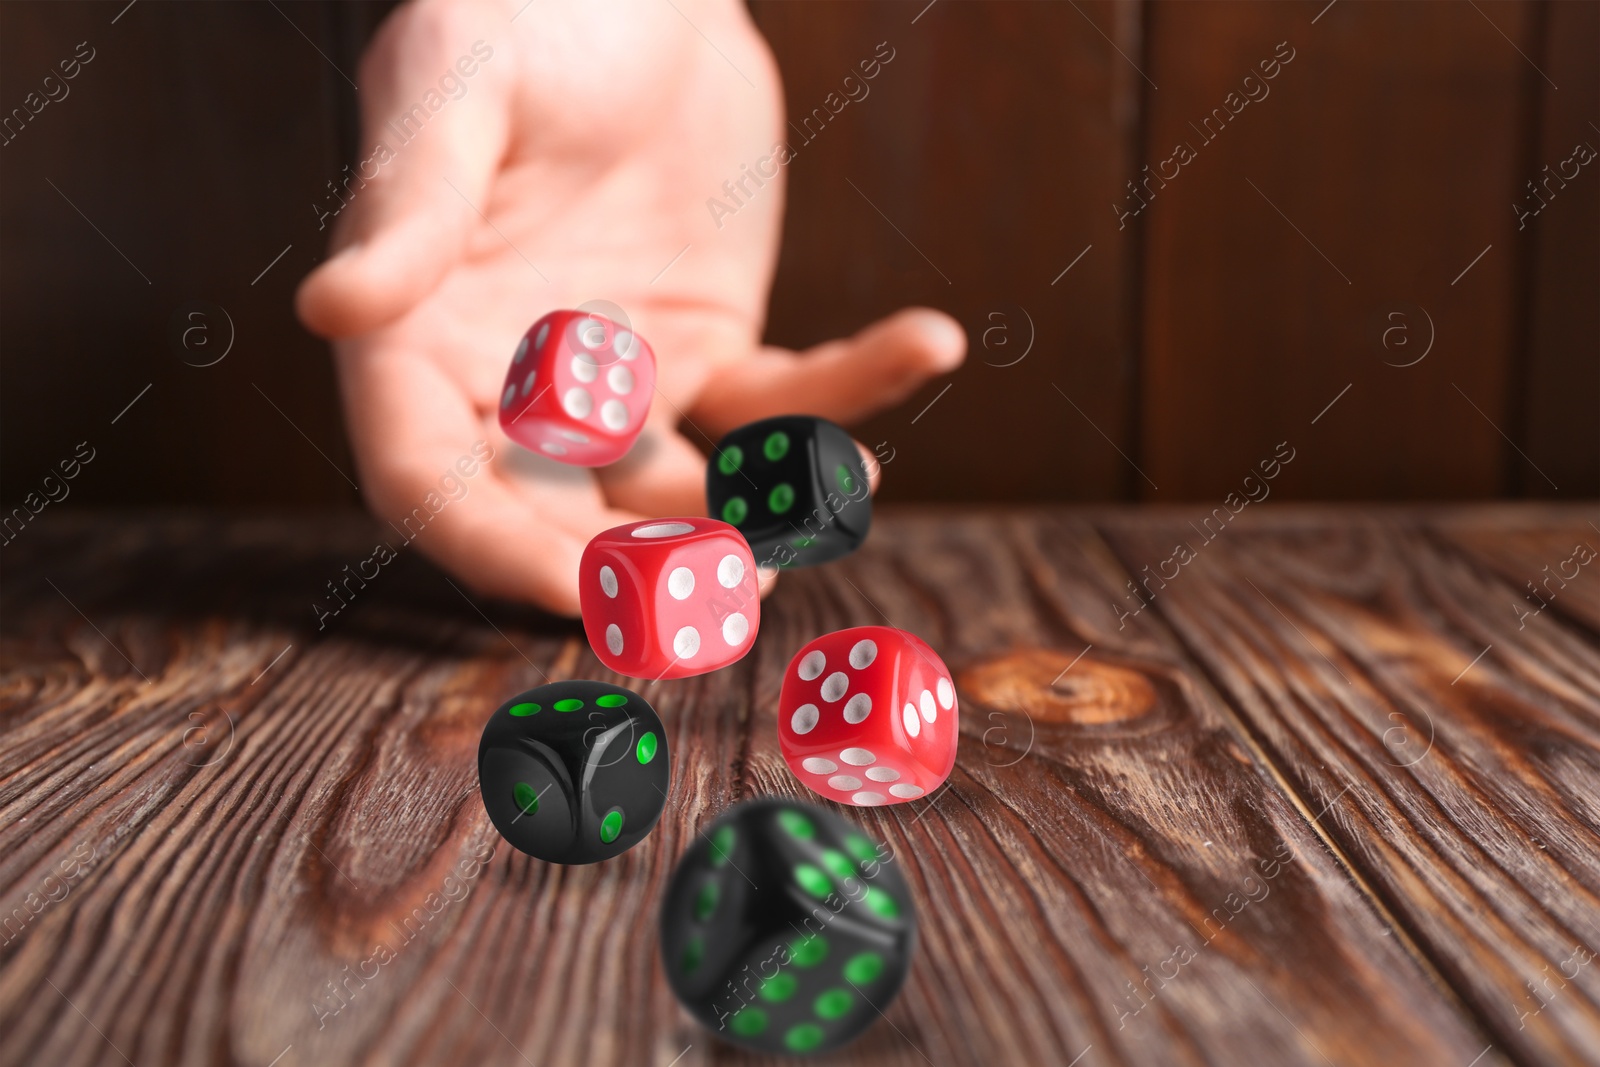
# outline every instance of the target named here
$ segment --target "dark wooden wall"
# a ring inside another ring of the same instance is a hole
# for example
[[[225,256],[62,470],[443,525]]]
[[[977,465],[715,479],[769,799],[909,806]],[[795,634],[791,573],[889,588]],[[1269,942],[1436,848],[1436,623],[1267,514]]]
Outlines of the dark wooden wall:
[[[1520,229],[1512,206],[1581,142],[1600,149],[1600,6],[1588,2],[1364,3],[789,3],[753,5],[782,67],[791,116],[807,114],[882,40],[896,58],[789,166],[790,206],[768,333],[775,343],[813,344],[911,302],[946,308],[966,325],[973,350],[964,369],[858,430],[863,440],[894,445],[890,498],[961,500],[1116,499],[1219,501],[1286,441],[1296,457],[1269,486],[1275,498],[1573,497],[1600,494],[1600,160],[1586,166]],[[0,499],[12,506],[87,440],[96,457],[70,485],[72,503],[354,504],[354,494],[327,460],[349,469],[327,351],[292,320],[292,287],[323,252],[311,204],[355,149],[350,72],[385,3],[160,4],[7,4],[0,8],[0,109],[8,114],[84,41],[95,58],[0,151]],[[1132,200],[1127,183],[1163,167],[1181,141],[1195,156]],[[1230,118],[1211,138],[1197,129],[1215,107]],[[1267,82],[1258,64],[1291,53]]]

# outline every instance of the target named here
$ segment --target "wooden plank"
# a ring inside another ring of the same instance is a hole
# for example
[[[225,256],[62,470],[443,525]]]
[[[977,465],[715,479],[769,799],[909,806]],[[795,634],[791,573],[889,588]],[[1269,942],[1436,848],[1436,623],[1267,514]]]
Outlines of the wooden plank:
[[[1538,193],[1518,184],[1518,207],[1537,211],[1517,233],[1529,258],[1522,446],[1544,474],[1525,464],[1513,467],[1523,492],[1535,496],[1591,497],[1600,495],[1600,306],[1594,295],[1600,291],[1600,173],[1600,157],[1579,166],[1574,155],[1577,144],[1600,153],[1600,63],[1594,43],[1600,39],[1600,3],[1561,2],[1545,4],[1543,46],[1536,58],[1543,73],[1530,72],[1540,105],[1535,156],[1521,182],[1533,181]]]
[[[1517,50],[1536,51],[1535,5],[1336,4],[1183,3],[1153,4],[1149,20],[1149,74],[1161,89],[1149,93],[1148,163],[1155,178],[1133,223],[1145,240],[1142,464],[1159,491],[1144,485],[1145,500],[1221,498],[1258,458],[1349,390],[1315,427],[1317,441],[1279,484],[1280,498],[1452,498],[1494,495],[1506,487],[1507,446],[1500,432],[1515,429],[1509,367],[1518,323],[1514,218],[1508,208],[1522,182],[1527,66]],[[1434,332],[1433,352],[1417,361]]]
[[[1509,583],[1515,595],[1500,608],[1506,617],[1515,621],[1519,632],[1536,623],[1547,610],[1600,635],[1600,565],[1600,514],[1591,516],[1569,509],[1522,511],[1511,512],[1496,511],[1442,516],[1431,519],[1428,527],[1457,550],[1468,554]]]
[[[474,864],[497,841],[474,793],[473,757],[482,717],[507,693],[549,677],[604,676],[574,627],[503,606],[471,604],[413,556],[393,561],[319,634],[308,603],[376,534],[361,520],[120,522],[48,517],[50,535],[21,542],[1,615],[0,900],[10,912],[81,846],[89,851],[58,893],[0,946],[0,1061],[63,1064],[112,1062],[110,1046],[136,1063],[671,1063],[745,1062],[685,1020],[656,971],[654,910],[672,861],[700,826],[737,797],[796,790],[776,751],[773,705],[791,650],[820,630],[887,619],[928,637],[955,669],[964,712],[960,757],[949,787],[923,803],[847,813],[891,842],[917,896],[923,936],[908,988],[841,1063],[1040,1063],[1468,1063],[1488,1043],[1387,924],[1254,756],[1223,705],[1153,611],[1123,622],[1113,607],[1126,577],[1082,520],[1044,514],[993,518],[889,512],[871,544],[839,566],[787,576],[767,606],[756,651],[729,671],[650,688],[677,759],[669,807],[656,833],[621,859],[589,868],[555,869],[499,846],[480,871]]]
[[[1494,1050],[1527,1062],[1595,1063],[1600,1052],[1600,970],[1588,964],[1600,942],[1600,811],[1594,786],[1600,771],[1600,646],[1594,633],[1551,611],[1523,629],[1508,607],[1518,589],[1432,533],[1429,522],[1462,530],[1474,518],[1393,512],[1344,525],[1330,525],[1326,508],[1242,514],[1207,542],[1181,519],[1108,519],[1108,535],[1128,570],[1178,573],[1151,584],[1153,609],[1170,620],[1305,807],[1328,812],[1318,825],[1489,1029]],[[1568,508],[1544,535],[1548,544],[1565,545],[1596,512]],[[1594,605],[1598,587],[1592,577],[1568,591]],[[1191,546],[1191,562],[1163,565],[1179,543]]]
[[[1118,51],[1139,54],[1143,5],[1086,2],[1075,5],[991,4],[804,4],[757,2],[752,9],[780,64],[795,157],[786,170],[789,203],[767,334],[770,342],[801,347],[850,334],[907,304],[947,310],[966,326],[970,352],[966,367],[856,430],[863,441],[892,440],[902,456],[885,488],[888,500],[1126,499],[1136,476],[1117,453],[1133,451],[1134,251],[1104,205],[1116,198],[1132,162],[1143,81]],[[824,125],[810,118],[881,43],[894,58]],[[1021,431],[1031,450],[1074,457],[1071,463],[1011,463]]]

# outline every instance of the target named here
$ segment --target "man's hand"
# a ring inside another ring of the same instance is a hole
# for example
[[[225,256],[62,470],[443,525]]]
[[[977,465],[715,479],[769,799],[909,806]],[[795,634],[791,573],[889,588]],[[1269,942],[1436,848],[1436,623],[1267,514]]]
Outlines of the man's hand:
[[[799,354],[760,345],[762,319],[775,263],[783,203],[783,174],[766,181],[718,230],[705,204],[784,137],[781,89],[773,59],[738,0],[659,0],[601,4],[513,0],[422,0],[399,9],[382,27],[360,66],[364,165],[336,225],[335,253],[303,282],[296,302],[304,324],[334,341],[344,405],[364,495],[381,518],[407,515],[476,439],[490,441],[496,457],[427,527],[416,546],[479,591],[576,615],[578,557],[595,532],[643,516],[705,513],[704,460],[690,439],[707,445],[736,425],[771,415],[808,412],[847,423],[903,399],[928,377],[955,369],[964,356],[965,335],[951,318],[930,310],[905,310],[855,335]],[[565,466],[519,449],[497,427],[498,391],[518,337],[544,312],[597,300],[617,304],[657,353],[659,378],[648,426],[626,459],[595,471]]]

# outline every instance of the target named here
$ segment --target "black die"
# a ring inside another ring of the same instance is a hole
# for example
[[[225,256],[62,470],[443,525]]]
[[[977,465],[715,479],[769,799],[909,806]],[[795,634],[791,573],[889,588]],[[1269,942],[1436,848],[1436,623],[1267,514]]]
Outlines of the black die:
[[[620,854],[647,836],[661,814],[669,783],[670,763],[664,728],[657,714],[642,697],[624,688],[596,681],[567,681],[544,685],[516,696],[497,709],[483,731],[478,758],[481,794],[488,814],[502,836],[516,848],[545,861],[567,864],[589,864]]]
[[[811,416],[782,416],[751,423],[726,434],[708,463],[707,494],[710,514],[736,527],[748,540],[758,564],[782,567],[812,566],[844,556],[858,547],[868,534],[872,510],[869,481],[861,453],[848,433],[832,422]]]
[[[907,975],[915,939],[915,915],[907,886],[890,852],[831,811],[795,801],[764,799],[741,803],[711,825],[679,861],[660,915],[662,964],[678,1000],[703,1024],[728,1041],[765,1052],[806,1053],[834,1050],[858,1036],[886,1010]]]

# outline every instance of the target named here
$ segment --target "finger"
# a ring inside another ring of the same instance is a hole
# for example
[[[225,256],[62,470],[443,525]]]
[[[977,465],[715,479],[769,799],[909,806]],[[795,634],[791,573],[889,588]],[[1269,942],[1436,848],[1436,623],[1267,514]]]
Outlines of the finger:
[[[848,423],[904,400],[928,378],[955,370],[965,357],[965,332],[951,317],[930,308],[905,309],[864,329],[851,338],[825,343],[797,355],[770,348],[723,366],[708,376],[693,413],[694,419],[720,432],[758,419],[781,414],[810,414]]]
[[[777,567],[762,566],[758,565],[757,569],[758,587],[758,598],[764,600],[774,591],[778,580],[779,571]]]
[[[598,469],[596,473],[609,505],[653,516],[701,516],[707,513],[705,458],[681,433],[654,422],[646,427],[627,455],[620,461]]]
[[[488,44],[470,10],[457,5],[407,5],[384,23],[360,69],[363,121],[362,160],[345,172],[340,192],[328,194],[318,212],[337,213],[337,253],[304,280],[296,297],[297,312],[308,329],[330,338],[366,333],[398,318],[436,288],[445,273],[460,260],[480,210],[486,212],[492,179],[508,140],[511,50]]]
[[[564,615],[577,616],[579,559],[594,533],[642,517],[603,506],[592,480],[586,477],[529,489],[524,474],[515,468],[516,449],[481,423],[459,386],[430,360],[401,350],[341,352],[341,385],[363,493],[375,514],[393,524],[395,551],[411,546],[463,580],[476,593],[537,604]]]
[[[870,494],[876,494],[881,483],[882,477],[882,464],[875,453],[870,450],[861,441],[855,441],[856,446],[863,459],[864,466],[868,476]]]

